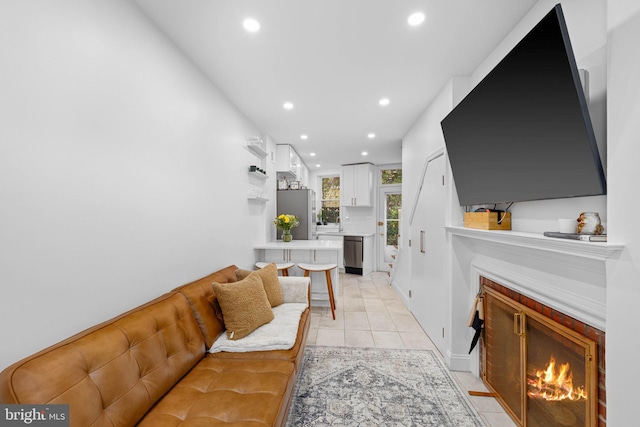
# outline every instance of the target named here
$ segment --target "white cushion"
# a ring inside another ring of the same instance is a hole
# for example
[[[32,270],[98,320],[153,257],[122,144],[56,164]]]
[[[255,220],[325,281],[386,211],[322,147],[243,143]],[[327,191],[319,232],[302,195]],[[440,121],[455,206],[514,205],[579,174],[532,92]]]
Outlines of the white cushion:
[[[273,308],[274,319],[270,322],[258,328],[248,335],[241,339],[235,340],[229,340],[226,334],[222,334],[213,344],[209,352],[214,353],[223,351],[232,352],[269,351],[270,350],[286,350],[292,348],[296,339],[301,315],[307,307],[307,303],[285,303]]]
[[[303,303],[307,304],[309,299],[310,283],[310,278],[298,276],[288,276],[284,277],[278,277],[282,291],[284,303]]]

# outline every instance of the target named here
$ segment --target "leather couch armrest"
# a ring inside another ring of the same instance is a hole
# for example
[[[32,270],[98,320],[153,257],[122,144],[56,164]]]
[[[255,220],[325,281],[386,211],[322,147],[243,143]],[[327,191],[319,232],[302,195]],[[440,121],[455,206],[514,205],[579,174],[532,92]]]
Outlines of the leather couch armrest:
[[[310,278],[306,277],[292,276],[279,276],[278,278],[282,289],[283,297],[285,303],[305,303],[309,304],[310,292]]]

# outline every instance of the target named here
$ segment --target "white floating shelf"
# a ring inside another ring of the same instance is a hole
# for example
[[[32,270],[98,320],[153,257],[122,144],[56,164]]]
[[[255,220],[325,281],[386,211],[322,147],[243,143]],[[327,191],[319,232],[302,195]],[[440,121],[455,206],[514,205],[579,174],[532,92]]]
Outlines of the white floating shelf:
[[[255,144],[248,143],[247,146],[253,153],[263,158],[267,156],[267,151],[259,145]]]
[[[267,202],[269,199],[262,197],[247,196],[248,200],[252,200],[260,202]]]
[[[257,178],[265,180],[268,179],[268,175],[262,173],[257,171],[249,171],[248,174]]]

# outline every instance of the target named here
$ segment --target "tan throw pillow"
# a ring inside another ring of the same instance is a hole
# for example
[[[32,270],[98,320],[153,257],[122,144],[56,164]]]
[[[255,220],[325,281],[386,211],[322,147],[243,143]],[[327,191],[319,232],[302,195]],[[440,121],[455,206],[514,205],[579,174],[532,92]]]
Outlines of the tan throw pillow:
[[[236,279],[239,281],[244,279],[250,274],[253,272],[252,270],[238,269],[235,271]]]
[[[227,337],[232,340],[240,339],[248,335],[256,329],[274,319],[274,315],[264,289],[263,285],[259,276],[255,275],[251,275],[243,280],[237,282],[227,283],[213,283],[213,289],[215,293],[223,314]]]
[[[236,276],[238,280],[242,280],[250,275],[258,275],[261,279],[268,299],[272,307],[275,307],[284,303],[282,290],[278,276],[277,268],[275,263],[271,263],[261,269],[252,271],[240,269],[236,270]]]

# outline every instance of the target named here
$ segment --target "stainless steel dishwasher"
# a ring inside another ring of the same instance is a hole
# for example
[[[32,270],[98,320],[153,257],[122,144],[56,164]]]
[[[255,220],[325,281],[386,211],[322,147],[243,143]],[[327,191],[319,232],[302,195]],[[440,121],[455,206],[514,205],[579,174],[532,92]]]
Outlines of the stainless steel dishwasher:
[[[344,236],[343,247],[345,272],[348,273],[362,275],[363,271],[363,236]]]

